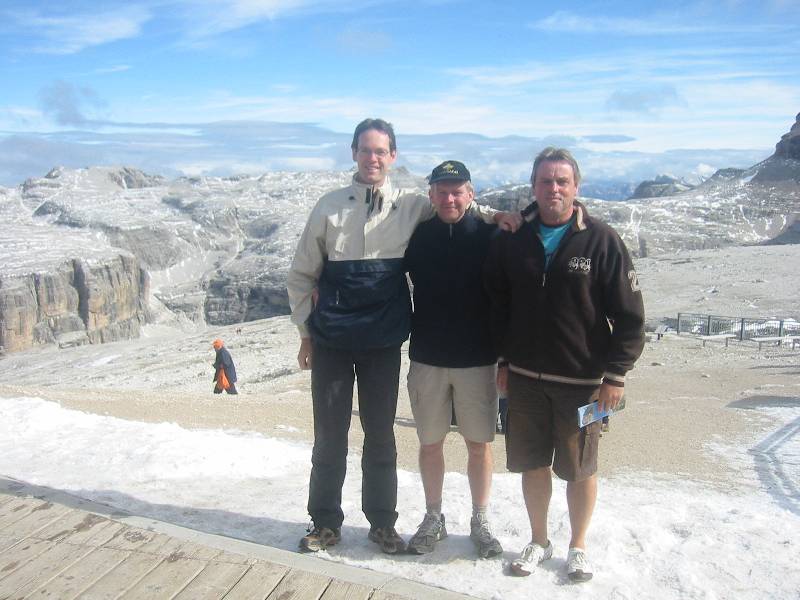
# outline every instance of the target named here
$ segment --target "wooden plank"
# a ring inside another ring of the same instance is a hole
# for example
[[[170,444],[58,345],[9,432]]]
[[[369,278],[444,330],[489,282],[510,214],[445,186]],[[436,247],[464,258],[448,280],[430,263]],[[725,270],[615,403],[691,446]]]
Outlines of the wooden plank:
[[[267,596],[267,600],[318,600],[331,582],[331,578],[323,575],[292,569],[291,569],[287,575],[280,581],[275,589]]]
[[[221,551],[214,559],[214,562],[218,562],[232,564],[249,565],[259,561],[252,559],[245,555],[225,551]]]
[[[56,544],[10,573],[8,577],[0,580],[2,586],[4,597],[22,598],[46,583],[61,572],[77,562],[85,555],[89,553],[92,549],[82,549],[78,547],[61,544]]]
[[[160,536],[166,541],[169,537],[142,529],[126,526],[118,532],[116,536],[104,544],[105,547],[121,550],[138,550],[156,538]]]
[[[48,502],[35,507],[29,514],[9,525],[1,531],[5,534],[25,538],[36,534],[40,530],[55,522],[67,514],[74,511],[66,506],[54,504]]]
[[[82,591],[89,587],[124,560],[131,552],[102,548],[95,548],[93,551],[46,583],[35,590],[33,594],[36,598],[52,598],[58,600],[77,597]]]
[[[165,559],[179,549],[182,542],[165,534],[157,533],[150,539],[135,549],[137,552],[159,557]]]
[[[181,590],[187,585],[202,571],[206,564],[202,561],[182,558],[172,560],[168,558],[159,563],[155,568],[149,572],[121,597],[127,600],[149,600],[165,598],[170,598]]]
[[[51,548],[56,544],[39,540],[26,540],[0,554],[0,587],[2,587],[2,581],[12,573]]]
[[[407,600],[407,596],[401,596],[393,593],[387,592],[380,590],[376,590],[373,594],[370,600]]]
[[[345,582],[336,580],[332,580],[330,584],[323,594],[320,600],[368,600],[372,593],[372,588],[358,584]]]
[[[211,562],[180,592],[172,600],[220,600],[239,581],[248,569],[247,565]]]
[[[46,504],[51,504],[41,500],[33,498],[26,497],[24,498],[15,498],[9,505],[4,507],[0,513],[0,532],[17,521],[25,517],[39,507]]]
[[[17,496],[8,494],[0,493],[0,511],[2,511],[2,507],[12,501],[14,499],[19,497]]]
[[[0,553],[10,548],[15,545],[21,541],[18,537],[13,537],[0,534]]]
[[[124,524],[112,521],[101,516],[78,511],[75,515],[70,515],[51,525],[37,533],[37,537],[51,541],[76,545],[96,547],[101,546],[113,539],[125,528]]]
[[[191,541],[184,541],[170,554],[175,558],[183,558],[207,561],[214,560],[221,552],[220,550],[206,546],[201,545]]]
[[[237,583],[225,596],[225,600],[263,600],[273,591],[288,572],[288,567],[266,562],[257,562],[251,566],[241,579]]]
[[[173,560],[181,558],[194,559],[206,561],[217,560],[222,551],[207,546],[203,546],[191,541],[182,540],[163,534],[142,530],[136,531],[148,534],[148,540],[134,549],[138,552],[156,555]],[[138,535],[127,533],[129,540],[137,539]],[[106,545],[116,547],[119,542],[113,541]]]
[[[58,520],[37,532],[37,537],[51,541],[60,541],[75,533],[86,531],[91,531],[96,527],[103,523],[109,522],[109,520],[101,516],[79,510],[76,510],[64,515]]]
[[[136,552],[131,552],[128,557],[99,579],[90,587],[84,590],[79,600],[112,600],[118,598],[125,592],[135,585],[162,562],[164,558],[148,554],[143,554]]]

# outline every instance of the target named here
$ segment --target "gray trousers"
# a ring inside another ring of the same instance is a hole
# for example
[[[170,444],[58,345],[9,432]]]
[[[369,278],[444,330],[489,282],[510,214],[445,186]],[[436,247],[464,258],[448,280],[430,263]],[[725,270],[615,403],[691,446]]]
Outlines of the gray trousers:
[[[314,441],[308,503],[308,512],[317,527],[340,528],[344,518],[341,503],[348,448],[348,435],[353,405],[353,384],[357,381],[359,415],[364,434],[362,457],[362,509],[372,528],[394,526],[396,519],[397,488],[396,451],[394,428],[398,391],[400,363],[400,346],[379,349],[347,350],[330,348],[314,343],[312,353],[312,391],[314,426]]]

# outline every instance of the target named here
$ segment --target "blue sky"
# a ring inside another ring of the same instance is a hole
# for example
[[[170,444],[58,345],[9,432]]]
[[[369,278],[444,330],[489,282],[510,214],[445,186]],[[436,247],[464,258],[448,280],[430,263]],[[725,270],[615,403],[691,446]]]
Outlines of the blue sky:
[[[449,151],[464,152],[494,179],[514,179],[540,145],[554,139],[579,150],[610,178],[630,176],[640,161],[689,174],[766,157],[800,110],[800,0],[653,2],[500,2],[356,0],[158,0],[117,2],[4,0],[0,6],[0,184],[8,185],[45,172],[54,162],[71,166],[120,161],[169,173],[213,173],[348,168],[347,139],[356,122],[367,116],[380,116],[394,123],[400,140],[400,163],[425,172]],[[452,133],[477,133],[476,144],[462,138],[453,146]],[[669,162],[678,153],[689,162]]]

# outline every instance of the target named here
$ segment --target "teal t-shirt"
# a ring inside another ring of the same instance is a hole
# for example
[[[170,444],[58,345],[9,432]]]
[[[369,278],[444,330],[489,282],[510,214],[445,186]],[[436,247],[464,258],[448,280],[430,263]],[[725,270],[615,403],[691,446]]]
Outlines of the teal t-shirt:
[[[548,270],[553,256],[566,232],[571,225],[571,220],[564,224],[552,227],[539,222],[539,236],[544,247],[546,263],[545,264],[545,270]]]

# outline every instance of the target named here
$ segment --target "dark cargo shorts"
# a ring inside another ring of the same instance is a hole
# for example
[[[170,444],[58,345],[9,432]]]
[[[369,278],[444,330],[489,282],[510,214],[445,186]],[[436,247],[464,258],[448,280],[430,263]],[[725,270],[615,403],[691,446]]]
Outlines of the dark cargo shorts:
[[[596,400],[598,387],[580,386],[544,381],[509,372],[508,385],[508,409],[506,443],[508,471],[521,472],[551,466],[558,477],[567,481],[581,481],[596,473],[600,427],[599,421],[580,428],[578,424],[577,408]]]

